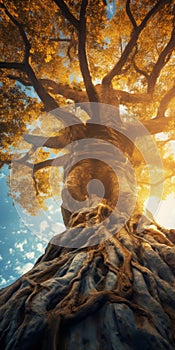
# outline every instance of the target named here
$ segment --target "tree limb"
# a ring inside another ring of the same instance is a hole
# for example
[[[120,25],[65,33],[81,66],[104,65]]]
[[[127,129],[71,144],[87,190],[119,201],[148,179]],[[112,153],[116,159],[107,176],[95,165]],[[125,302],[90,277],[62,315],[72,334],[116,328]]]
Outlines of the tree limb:
[[[23,165],[28,167],[33,170],[33,174],[42,169],[49,167],[59,167],[64,166],[66,162],[70,159],[70,155],[69,154],[65,154],[65,155],[57,157],[58,158],[48,159],[46,160],[41,162],[32,164],[32,163],[26,161],[26,159],[22,158],[14,161],[17,163],[19,163]]]
[[[80,66],[80,68],[83,78],[88,97],[90,102],[97,102],[99,101],[97,92],[92,82],[86,52],[86,17],[85,19],[87,4],[88,6],[88,0],[82,0],[80,12],[80,20],[78,21],[72,14],[67,6],[64,1],[60,0],[54,0],[54,1],[58,6],[62,12],[64,17],[77,29],[78,35],[78,54]]]
[[[15,69],[26,73],[32,84],[37,94],[43,103],[47,112],[48,111],[58,108],[59,106],[53,98],[49,95],[40,82],[37,78],[33,70],[28,61],[28,60],[30,53],[30,49],[31,47],[24,30],[22,24],[21,24],[14,18],[3,4],[1,4],[1,6],[5,11],[9,18],[19,30],[20,34],[25,45],[25,53],[23,63],[7,62],[0,62],[0,68],[13,69]]]
[[[68,7],[64,1],[62,0],[53,0],[58,6],[60,9],[64,17],[78,30],[79,30],[79,22],[73,15],[70,11]]]
[[[50,37],[52,38],[44,36],[43,38],[46,39],[48,39],[50,43],[51,42],[69,42],[69,43],[73,40],[70,38],[62,38],[58,37],[56,38]]]
[[[92,78],[91,78],[86,52],[86,17],[85,19],[87,4],[88,6],[88,0],[82,0],[81,8],[80,13],[80,27],[78,33],[78,53],[80,65],[80,67],[84,82],[88,97],[90,102],[98,102],[99,100],[97,92],[92,82]]]
[[[70,99],[74,101],[75,103],[82,102],[87,102],[88,100],[86,92],[75,88],[75,89],[66,84],[58,83],[50,79],[44,78],[38,79],[42,84],[43,86],[49,90],[51,94],[56,95],[61,95],[68,99]],[[16,80],[20,82],[23,85],[27,87],[32,86],[31,82],[29,80],[25,80],[25,79],[19,76],[13,75],[7,75],[8,78],[12,80]]]
[[[168,106],[168,105],[170,102],[175,96],[175,83],[172,88],[166,93],[160,102],[159,107],[158,109],[156,118],[158,119],[163,117],[165,116],[165,112]]]
[[[151,134],[153,135],[159,133],[164,132],[164,133],[169,131],[170,127],[173,129],[175,128],[175,118],[173,117],[163,117],[159,118],[155,118],[148,120],[144,122],[143,123],[143,124],[150,133]],[[134,133],[134,130],[133,131]]]
[[[149,76],[147,72],[146,71],[139,68],[136,63],[134,59],[133,62],[133,64],[134,68],[138,74],[139,73],[141,75],[145,76],[145,77],[148,81]]]
[[[121,74],[121,70],[124,65],[137,42],[139,36],[152,16],[156,14],[166,3],[171,2],[171,0],[159,0],[154,6],[147,14],[141,23],[137,28],[135,27],[131,35],[131,38],[124,50],[119,61],[115,64],[111,71],[104,77],[102,83],[109,86],[114,76]]]
[[[127,0],[126,5],[126,12],[135,30],[137,27],[137,25],[133,15],[130,8],[130,0]]]
[[[45,109],[46,111],[50,111],[55,109],[59,107],[58,103],[55,100],[45,89],[41,83],[37,78],[32,68],[29,64],[26,64],[25,67],[25,72],[30,80],[34,89],[41,100],[44,104]]]
[[[29,60],[31,46],[26,34],[23,28],[23,25],[11,14],[3,3],[1,3],[1,8],[3,8],[6,14],[12,22],[18,29],[20,33],[20,35],[23,41],[25,47],[24,62],[28,62],[28,58]]]
[[[70,159],[70,155],[69,154],[65,154],[67,155],[62,156],[52,159],[48,159],[42,162],[36,163],[33,165],[33,172],[36,173],[37,171],[47,167],[59,167],[64,166],[66,162]]]
[[[173,28],[172,32],[171,37],[168,43],[160,54],[158,59],[148,79],[148,93],[151,94],[153,93],[156,82],[162,69],[167,63],[168,62],[175,47],[175,28]]]
[[[0,68],[5,69],[13,69],[18,70],[23,72],[25,71],[25,67],[24,63],[10,62],[4,62],[0,61]]]

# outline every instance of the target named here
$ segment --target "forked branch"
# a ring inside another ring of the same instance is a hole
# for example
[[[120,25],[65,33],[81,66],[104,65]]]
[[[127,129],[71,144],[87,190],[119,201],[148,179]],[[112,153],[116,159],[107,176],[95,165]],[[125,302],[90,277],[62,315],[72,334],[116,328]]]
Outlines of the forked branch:
[[[159,0],[154,6],[147,14],[144,18],[139,26],[135,26],[133,32],[132,32],[130,40],[126,46],[119,60],[114,66],[110,72],[103,78],[103,84],[109,86],[114,76],[121,74],[121,71],[123,67],[127,61],[131,53],[137,42],[139,36],[152,16],[156,14],[166,3],[171,3],[171,0]]]

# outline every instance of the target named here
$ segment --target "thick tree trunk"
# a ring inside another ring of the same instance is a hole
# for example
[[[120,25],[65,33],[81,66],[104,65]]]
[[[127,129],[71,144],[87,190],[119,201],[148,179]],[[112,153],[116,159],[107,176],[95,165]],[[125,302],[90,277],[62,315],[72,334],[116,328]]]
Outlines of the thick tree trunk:
[[[1,290],[0,295],[1,308],[0,313],[0,348],[6,350],[19,349],[23,350],[32,349],[64,349],[68,350],[127,349],[175,349],[175,248],[174,250],[175,234],[174,230],[166,230],[149,221],[146,217],[142,218],[142,229],[139,234],[136,229],[139,218],[137,212],[120,231],[117,230],[118,218],[113,214],[106,225],[101,222],[98,234],[104,239],[96,246],[74,249],[59,247],[55,245],[57,237],[53,239],[46,249],[44,255],[40,257],[33,268],[12,285]],[[80,212],[72,218],[72,225],[80,230],[81,235],[88,235],[88,223],[90,219],[88,212],[80,214]],[[98,206],[98,213],[94,212],[95,221],[100,222],[106,206]],[[69,235],[72,228],[68,228],[62,236]]]
[[[109,151],[109,144],[131,155],[133,150],[132,143],[123,135],[113,129],[93,124],[87,123],[85,128],[79,129],[86,134],[80,135],[77,128],[71,128],[79,137],[72,136],[72,140],[90,139],[90,143],[86,142],[83,148],[75,143],[71,145],[71,158],[66,164],[64,170],[64,182],[75,201],[72,207],[64,187],[62,195],[63,203],[62,208],[63,216],[67,229],[63,234],[53,237],[46,250],[32,269],[12,285],[0,291],[0,348],[6,350],[54,350],[58,349],[65,350],[127,350],[131,349],[174,350],[175,343],[175,231],[162,228],[135,209],[134,214],[130,215],[134,197],[134,176],[124,155]],[[102,199],[96,201],[96,197],[100,197],[98,182],[92,183],[94,179],[104,184],[105,191]],[[115,206],[118,199],[118,187],[120,188],[120,208]],[[92,187],[87,201],[87,185],[91,182]],[[109,110],[110,118],[114,117],[114,124],[116,119]],[[120,181],[118,186],[117,175]],[[86,206],[81,205],[83,201]]]

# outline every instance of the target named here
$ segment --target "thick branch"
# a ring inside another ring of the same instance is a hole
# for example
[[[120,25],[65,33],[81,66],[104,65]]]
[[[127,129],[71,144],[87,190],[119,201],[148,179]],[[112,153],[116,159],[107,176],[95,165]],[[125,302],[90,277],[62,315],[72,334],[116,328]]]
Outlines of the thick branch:
[[[34,174],[36,171],[37,173],[37,171],[47,167],[60,167],[64,166],[66,162],[67,162],[69,158],[70,160],[70,155],[66,154],[66,155],[58,157],[54,159],[49,159],[42,162],[41,162],[34,164],[33,169]]]
[[[169,0],[159,0],[155,5],[147,14],[141,23],[137,28],[135,28],[131,36],[131,38],[127,45],[126,46],[122,54],[120,59],[112,69],[103,79],[103,84],[106,85],[110,85],[112,80],[114,77],[115,76],[121,74],[121,70],[128,58],[137,42],[139,36],[152,16],[156,14],[167,2],[172,2]]]
[[[32,85],[30,81],[28,80],[26,80],[20,76],[8,74],[7,77],[8,78],[12,80],[17,81],[26,87],[31,87]]]
[[[73,40],[70,38],[64,38],[56,37],[58,38],[49,37],[51,38],[48,37],[44,37],[44,39],[49,39],[49,42],[70,42]]]
[[[24,73],[25,67],[26,66],[22,63],[12,62],[4,62],[0,61],[0,68],[5,69],[13,69],[21,71],[23,71]]]
[[[158,118],[158,119],[162,117],[164,117],[166,109],[167,109],[168,105],[170,102],[175,96],[175,83],[172,88],[166,93],[160,102],[156,118]]]
[[[48,159],[44,161],[37,163],[33,164],[26,161],[24,161],[24,157],[21,159],[16,160],[17,163],[23,164],[23,165],[28,167],[32,169],[33,171],[33,173],[35,173],[40,170],[49,167],[59,167],[64,166],[66,162],[70,159],[70,155],[66,154],[67,155],[62,156],[52,159]]]
[[[54,95],[61,95],[68,99],[75,101],[75,103],[85,102],[89,101],[88,100],[86,92],[75,88],[71,88],[70,86],[66,84],[58,83],[50,79],[44,78],[43,79],[39,79],[39,80],[44,86],[46,88]],[[120,103],[142,103],[149,102],[151,99],[150,95],[146,94],[132,93],[122,90],[116,90],[111,88],[114,93],[116,97],[116,99],[120,100]],[[8,78],[13,80],[17,80],[18,81],[25,86],[31,86],[31,82],[22,78],[18,76],[12,75],[8,75]],[[103,85],[99,84],[95,87],[100,96],[101,95],[103,89]]]
[[[68,7],[63,0],[53,0],[58,6],[60,9],[64,17],[78,30],[79,30],[79,22],[73,15],[70,11]]]
[[[55,95],[58,94],[62,95],[63,96],[68,99],[71,99],[76,102],[84,102],[88,101],[86,92],[75,88],[75,89],[70,87],[69,85],[55,82],[53,80],[49,79],[41,79],[42,84],[47,88],[49,88],[50,92]]]
[[[61,95],[68,99],[75,101],[75,103],[88,101],[87,95],[86,92],[75,88],[75,89],[66,84],[58,83],[50,79],[44,78],[42,79],[38,79],[38,80],[46,89],[50,91],[51,94],[56,95]],[[13,75],[8,75],[7,77],[12,80],[16,80],[20,82],[23,85],[27,87],[32,86],[31,82],[29,80],[25,80],[25,79],[19,76]]]
[[[115,95],[115,98],[123,104],[130,103],[146,103],[151,102],[151,98],[150,95],[142,93],[143,94],[135,93],[130,93],[126,91],[122,90],[117,90],[111,87],[110,86],[110,90],[113,97],[113,99]],[[99,96],[103,95],[103,91],[104,87],[102,84],[95,85],[98,92]],[[109,90],[109,87],[108,88]]]
[[[29,64],[26,64],[25,68],[25,72],[30,80],[37,94],[41,100],[44,104],[45,108],[46,111],[50,111],[59,107],[59,106],[55,100],[47,92],[44,88],[43,86],[37,78],[32,68]]]
[[[175,47],[175,28],[173,28],[172,32],[171,37],[168,43],[165,47],[164,49],[159,56],[159,57],[149,77],[148,82],[148,93],[152,94],[154,90],[155,85],[160,73],[163,68],[167,63],[168,62]]]
[[[89,100],[91,102],[98,102],[98,95],[96,90],[92,82],[92,79],[90,73],[86,52],[86,18],[85,20],[86,9],[88,4],[88,0],[82,0],[82,4],[80,14],[80,28],[78,32],[78,53],[80,65],[80,67],[84,82]]]
[[[80,66],[80,68],[83,78],[88,97],[90,102],[98,102],[98,95],[96,90],[92,82],[92,79],[90,73],[86,52],[86,17],[85,19],[87,4],[88,6],[88,0],[82,0],[80,14],[80,20],[78,21],[72,14],[67,6],[64,1],[60,0],[54,0],[54,1],[59,7],[62,12],[64,17],[77,29],[78,33],[78,54]]]
[[[171,129],[175,128],[175,118],[173,117],[166,117],[168,118],[163,117],[161,118],[156,118],[143,122],[143,124],[152,135],[163,132],[168,132],[171,126]]]
[[[134,68],[138,74],[139,73],[141,75],[145,76],[145,77],[148,81],[149,76],[147,72],[144,70],[139,68],[136,63],[134,59],[133,62],[133,64]]]

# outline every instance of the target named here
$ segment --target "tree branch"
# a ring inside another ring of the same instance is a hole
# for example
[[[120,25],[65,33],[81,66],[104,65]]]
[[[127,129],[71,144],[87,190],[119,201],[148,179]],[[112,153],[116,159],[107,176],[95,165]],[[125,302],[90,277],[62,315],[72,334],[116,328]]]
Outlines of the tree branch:
[[[141,75],[145,76],[145,77],[148,81],[149,76],[147,72],[146,71],[139,68],[136,63],[134,59],[133,62],[133,64],[134,68],[138,74],[139,73]]]
[[[48,167],[59,167],[64,166],[66,162],[70,159],[70,155],[69,154],[65,154],[65,155],[57,157],[58,158],[48,159],[47,160],[37,163],[33,164],[26,161],[26,159],[22,158],[14,161],[17,163],[19,163],[23,165],[28,167],[33,170],[33,174],[40,170],[45,168]]]
[[[80,27],[78,33],[78,53],[80,65],[80,67],[84,82],[88,97],[90,102],[98,102],[99,100],[97,92],[92,82],[92,79],[90,73],[86,52],[86,17],[85,19],[87,4],[88,6],[88,0],[82,0],[82,3],[80,13]]]
[[[70,99],[74,101],[75,103],[82,102],[87,102],[88,100],[86,92],[75,88],[75,89],[66,84],[58,83],[50,79],[45,78],[41,79],[38,79],[45,88],[50,91],[51,94],[56,95],[61,95],[68,99]],[[29,80],[25,80],[25,79],[19,76],[13,75],[7,75],[8,78],[12,80],[16,80],[20,82],[23,85],[27,87],[32,86],[31,82]]]
[[[159,107],[158,109],[156,118],[158,119],[163,117],[165,116],[165,112],[168,106],[168,105],[170,102],[175,96],[175,83],[172,88],[166,93],[160,102]]]
[[[76,127],[76,125],[73,125],[64,129],[63,133],[59,134],[61,135],[51,137],[47,137],[36,135],[24,134],[23,137],[26,142],[30,144],[31,144],[37,148],[42,147],[46,147],[54,149],[60,149],[64,148],[68,145],[69,145],[71,141],[75,141],[75,140],[79,139],[79,137],[81,133],[82,130],[83,132],[84,125],[82,124],[78,124],[79,133],[77,132],[73,136],[71,131],[74,129],[76,131],[77,131]],[[78,122],[81,123],[81,121]],[[72,139],[71,137],[72,135]]]
[[[79,22],[73,15],[70,11],[68,7],[63,0],[53,0],[58,6],[60,9],[64,17],[78,30],[79,30]]]
[[[66,84],[58,83],[50,79],[40,79],[42,83],[45,87],[50,89],[50,92],[54,95],[58,94],[63,96],[68,99],[70,99],[76,102],[84,102],[88,101],[87,95],[86,92],[75,88],[75,89]]]
[[[37,171],[47,167],[59,167],[64,166],[66,162],[70,159],[70,155],[68,154],[66,154],[66,155],[58,157],[53,159],[49,159],[42,162],[36,163],[33,165],[33,172],[36,173]]]
[[[13,80],[17,81],[23,85],[23,86],[27,87],[31,87],[32,85],[30,81],[29,80],[25,80],[25,79],[19,76],[8,74],[7,77],[8,78],[11,80]]]
[[[164,132],[164,133],[169,131],[170,127],[173,129],[175,128],[175,118],[173,117],[163,117],[161,118],[154,118],[150,120],[143,122],[143,124],[150,133],[151,134],[153,135],[159,133]],[[134,133],[134,130],[133,131]]]
[[[92,82],[86,52],[86,17],[85,19],[87,4],[88,6],[88,0],[82,0],[80,12],[80,20],[78,21],[72,14],[67,6],[64,1],[60,0],[54,0],[54,1],[59,7],[62,12],[64,17],[77,29],[78,35],[78,54],[80,66],[80,68],[83,78],[88,97],[90,102],[97,102],[99,101],[97,92]]]
[[[167,63],[168,62],[175,47],[175,28],[173,28],[172,32],[171,37],[168,43],[160,54],[158,59],[148,79],[148,93],[152,94],[154,90],[155,85],[160,73],[163,68]]]
[[[171,2],[171,0],[159,0],[154,6],[147,14],[139,26],[134,28],[133,32],[132,32],[130,41],[129,41],[124,50],[122,54],[120,59],[112,69],[103,79],[102,83],[109,86],[114,76],[121,74],[121,70],[124,65],[137,42],[139,36],[152,16],[156,14],[166,3]]]
[[[31,46],[26,34],[23,28],[23,25],[11,14],[3,3],[0,4],[0,5],[4,10],[6,14],[12,22],[18,29],[21,37],[23,41],[25,47],[24,62],[28,62],[28,58],[29,60]]]
[[[10,13],[5,6],[5,5],[1,4],[1,6],[5,11],[7,15],[14,25],[18,28],[23,41],[25,45],[25,53],[23,63],[7,62],[0,62],[0,68],[13,69],[15,69],[26,73],[32,84],[37,94],[41,100],[44,104],[46,111],[49,111],[58,108],[59,106],[53,98],[47,92],[37,78],[33,70],[28,61],[28,60],[30,53],[30,49],[31,47],[24,30],[22,24],[19,23]]]
[[[13,69],[18,70],[23,72],[25,71],[25,67],[24,63],[10,62],[4,62],[0,61],[0,68],[5,69]]]
[[[43,39],[49,39],[49,42],[69,42],[69,43],[73,40],[70,38],[61,38],[59,37],[55,38],[51,37],[51,38],[44,36]]]
[[[127,0],[126,5],[126,12],[135,30],[137,27],[137,25],[133,15],[130,8],[130,0]]]
[[[50,111],[55,109],[59,107],[58,103],[55,100],[45,89],[41,83],[37,78],[32,68],[29,64],[26,64],[25,67],[25,72],[30,80],[37,94],[43,103],[46,111]]]
[[[75,88],[75,89],[66,84],[58,83],[50,79],[44,78],[38,80],[54,95],[61,95],[68,99],[70,99],[77,103],[83,102],[87,102],[88,100],[86,92]],[[151,100],[151,96],[147,94],[131,93],[128,92],[123,90],[117,90],[113,88],[111,88],[115,95],[116,95],[116,99],[120,99],[120,103],[126,104],[124,103],[147,103]],[[13,80],[17,80],[22,84],[25,86],[32,86],[31,82],[20,77],[13,75],[8,75],[8,78]],[[97,86],[96,84],[96,89],[100,96],[100,93],[101,95],[103,89],[103,85],[99,84]]]

